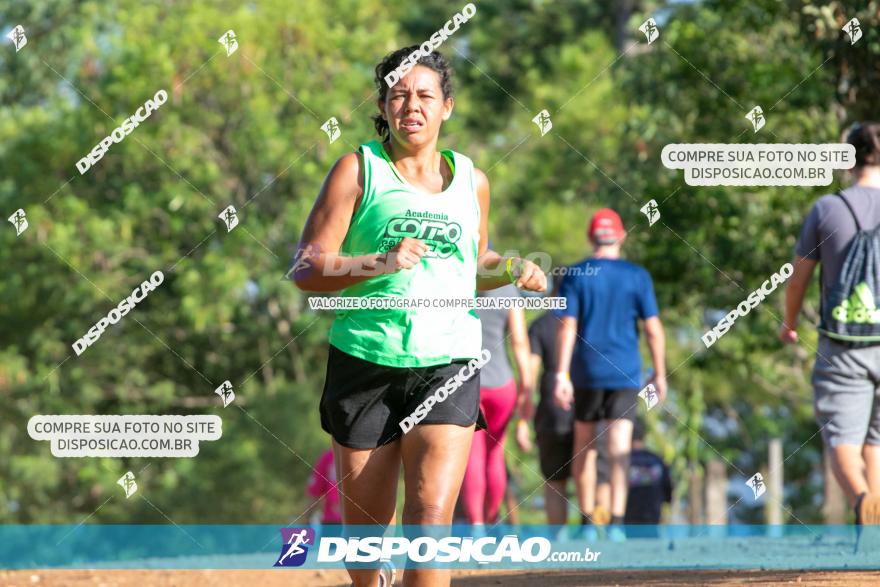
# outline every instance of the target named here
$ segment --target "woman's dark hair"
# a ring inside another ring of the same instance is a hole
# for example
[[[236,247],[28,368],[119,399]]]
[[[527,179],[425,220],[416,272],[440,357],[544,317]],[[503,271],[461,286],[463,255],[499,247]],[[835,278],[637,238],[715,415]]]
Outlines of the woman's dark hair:
[[[861,122],[853,125],[847,133],[845,141],[855,147],[856,155],[856,167],[862,167],[866,165],[880,165],[880,123],[874,122]]]
[[[375,68],[375,80],[380,100],[385,101],[389,87],[385,80],[386,76],[397,68],[410,54],[419,49],[420,45],[412,45],[387,54]],[[427,55],[422,55],[415,64],[425,66],[436,72],[439,76],[444,100],[453,95],[452,80],[452,68],[444,56],[436,50]],[[383,141],[387,141],[390,137],[389,125],[379,113],[373,116],[375,129]]]

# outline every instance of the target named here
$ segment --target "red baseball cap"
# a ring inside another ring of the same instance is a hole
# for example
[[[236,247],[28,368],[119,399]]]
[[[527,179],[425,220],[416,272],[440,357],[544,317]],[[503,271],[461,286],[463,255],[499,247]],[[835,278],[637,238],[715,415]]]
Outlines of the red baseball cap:
[[[609,208],[604,208],[597,211],[592,217],[589,229],[589,238],[593,241],[599,244],[614,244],[625,235],[625,230],[620,217],[615,211]]]

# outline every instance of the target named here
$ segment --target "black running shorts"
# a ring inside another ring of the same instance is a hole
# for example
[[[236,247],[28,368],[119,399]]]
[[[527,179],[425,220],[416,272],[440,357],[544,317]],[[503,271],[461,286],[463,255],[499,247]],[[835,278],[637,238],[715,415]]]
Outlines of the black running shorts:
[[[448,394],[443,391],[436,393],[442,387],[457,374],[468,375],[468,360],[455,361],[448,364],[421,368],[389,367],[370,362],[348,354],[330,345],[325,382],[320,405],[321,426],[340,444],[350,448],[365,449],[374,448],[400,439],[413,425],[436,424],[453,424],[464,427],[476,424],[477,430],[486,428],[485,419],[479,407],[479,370]]]
[[[581,389],[575,390],[574,397],[575,419],[582,422],[597,422],[603,420],[625,419],[635,421],[638,410],[637,406],[639,389]]]
[[[571,477],[571,464],[573,452],[573,433],[564,434],[538,433],[536,437],[536,443],[538,447],[540,466],[542,473],[546,481],[564,481]]]

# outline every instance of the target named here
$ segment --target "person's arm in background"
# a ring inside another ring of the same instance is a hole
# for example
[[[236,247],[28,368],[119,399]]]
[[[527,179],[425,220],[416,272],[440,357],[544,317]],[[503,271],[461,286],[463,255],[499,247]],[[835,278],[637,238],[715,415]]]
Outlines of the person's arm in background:
[[[540,355],[537,362],[535,353],[537,349],[532,347],[535,342],[534,329],[526,329],[524,309],[514,309],[509,313],[508,326],[512,336],[514,357],[520,376],[520,385],[518,390],[517,407],[516,441],[522,452],[530,452],[532,448],[528,422],[532,419],[534,412],[533,394],[536,388],[537,374],[536,370],[540,363]],[[524,339],[517,342],[520,337]]]
[[[638,309],[639,315],[644,321],[644,328],[646,336],[646,340],[652,359],[654,373],[649,382],[654,385],[659,397],[660,402],[665,400],[667,392],[665,353],[665,333],[660,317],[652,280],[648,271],[644,270],[642,274],[643,283],[638,301]]]
[[[556,379],[554,391],[554,399],[559,406],[566,410],[570,410],[573,399],[573,388],[569,373],[571,360],[575,344],[577,332],[577,318],[570,316],[566,316],[561,318],[557,334],[557,343],[558,355],[555,375]]]
[[[784,318],[778,333],[779,339],[786,344],[794,344],[798,342],[798,336],[796,330],[805,295],[816,266],[820,258],[820,246],[824,241],[820,229],[820,204],[818,200],[812,207],[806,217],[796,245],[793,271],[786,284]]]
[[[534,343],[530,343],[529,368],[529,372],[531,379],[529,383],[529,388],[533,393],[538,389],[539,381],[539,377],[542,365],[542,358],[540,354],[536,353]],[[533,413],[528,417],[533,417]]]
[[[565,309],[553,311],[559,322],[556,338],[557,362],[555,370],[554,400],[557,405],[566,410],[570,410],[573,399],[573,387],[570,377],[570,365],[577,334],[577,319],[580,304],[578,287],[578,283],[573,275],[567,273],[560,284],[558,295],[565,299]]]
[[[534,413],[533,402],[529,402],[533,405],[529,417],[520,415],[518,420],[516,432],[516,440],[521,450],[525,452],[530,452],[533,446],[531,440],[529,426],[529,419],[534,418]],[[531,347],[529,361],[529,373],[531,381],[529,383],[529,393],[533,395],[539,384],[538,379],[541,367],[542,361],[540,354],[535,354],[535,347],[532,342]],[[530,341],[532,340],[530,331]]]
[[[542,340],[541,331],[539,326],[542,322],[536,321],[531,324],[528,330],[529,346],[529,375],[528,388],[532,398],[540,384],[539,379],[542,363],[542,358],[544,350]],[[529,452],[533,449],[530,436],[528,419],[533,419],[534,415],[534,409],[532,409],[529,415],[525,416],[520,413],[516,431],[516,441],[522,451]]]
[[[648,346],[652,359],[654,373],[650,381],[655,387],[661,402],[665,400],[667,392],[666,370],[665,357],[665,334],[663,326],[659,316],[654,316],[644,320],[644,327]]]
[[[784,320],[779,329],[779,337],[782,342],[788,344],[798,343],[797,327],[799,314],[803,304],[803,300],[818,261],[798,256],[794,256],[794,270],[786,285]]]
[[[532,381],[530,365],[530,348],[524,308],[516,308],[509,311],[508,316],[508,323],[514,359],[519,376],[518,387],[517,406],[520,417],[527,419],[531,418],[533,407],[531,394],[533,388],[529,387]]]

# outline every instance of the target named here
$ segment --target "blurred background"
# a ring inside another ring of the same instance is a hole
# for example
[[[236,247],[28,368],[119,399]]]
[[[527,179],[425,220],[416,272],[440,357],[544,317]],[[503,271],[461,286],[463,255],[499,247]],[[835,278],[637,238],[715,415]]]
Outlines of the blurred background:
[[[330,443],[317,418],[332,313],[309,311],[307,297],[284,278],[305,218],[333,161],[375,136],[370,116],[376,111],[373,67],[387,52],[426,40],[465,4],[430,0],[326,0],[238,2],[33,1],[0,6],[2,32],[22,24],[29,42],[19,53],[6,41],[0,53],[0,206],[4,218],[23,207],[30,226],[19,238],[7,222],[0,234],[0,523],[77,523],[94,512],[89,523],[167,523],[162,514],[143,500],[110,499],[120,475],[133,470],[142,493],[175,523],[282,523],[298,517],[310,503],[304,488],[314,462]],[[726,1],[612,2],[514,0],[476,3],[478,13],[439,49],[455,66],[456,107],[438,145],[466,154],[488,175],[492,188],[491,236],[496,250],[546,251],[559,266],[587,256],[586,225],[593,210],[610,205],[620,213],[630,233],[624,256],[650,270],[668,335],[669,401],[648,414],[648,444],[671,465],[675,496],[666,519],[675,522],[844,522],[848,514],[825,468],[809,387],[818,307],[816,284],[808,295],[800,347],[784,349],[775,336],[783,312],[779,290],[707,351],[700,340],[710,318],[740,302],[791,257],[801,223],[813,199],[838,187],[806,188],[692,188],[659,161],[668,142],[835,143],[851,121],[880,118],[879,2]],[[27,420],[35,414],[217,414],[223,418],[223,437],[188,459],[58,459],[26,433]],[[507,459],[518,497],[521,522],[543,523],[537,456],[521,453],[509,437]],[[165,272],[165,283],[79,357],[70,345],[156,270]],[[169,101],[82,176],[74,164],[161,88]],[[779,498],[754,500],[745,481],[758,470]],[[224,409],[214,391],[227,378],[235,386],[236,402]],[[762,105],[767,124],[757,135],[744,115],[755,105]],[[853,47],[840,28],[856,16],[865,36]],[[231,203],[238,211],[240,225],[229,233],[218,216]],[[661,35],[649,46],[637,27],[651,16]],[[546,108],[554,126],[543,138],[531,118]],[[639,208],[654,198],[662,219],[651,227]],[[240,47],[230,56],[216,40],[232,28]],[[333,116],[343,134],[331,144],[320,127]]]

